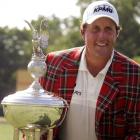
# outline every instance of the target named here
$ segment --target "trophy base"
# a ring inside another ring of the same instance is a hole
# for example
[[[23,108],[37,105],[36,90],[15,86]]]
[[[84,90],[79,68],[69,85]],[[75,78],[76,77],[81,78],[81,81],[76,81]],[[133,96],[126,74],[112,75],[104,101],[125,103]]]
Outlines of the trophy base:
[[[19,140],[20,136],[20,131],[22,134],[23,140],[41,140],[41,136],[44,134],[47,134],[47,136],[46,140],[53,140],[53,129],[49,128],[46,126],[43,127],[39,125],[34,124],[30,124],[28,125],[26,126],[28,127],[20,128],[14,128],[14,135],[13,140]]]

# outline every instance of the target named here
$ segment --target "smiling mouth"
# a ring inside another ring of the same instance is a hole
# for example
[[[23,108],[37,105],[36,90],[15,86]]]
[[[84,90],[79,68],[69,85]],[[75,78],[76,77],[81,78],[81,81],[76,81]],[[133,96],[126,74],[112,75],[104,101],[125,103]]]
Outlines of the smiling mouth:
[[[102,47],[106,47],[108,45],[105,43],[96,43],[97,46]]]

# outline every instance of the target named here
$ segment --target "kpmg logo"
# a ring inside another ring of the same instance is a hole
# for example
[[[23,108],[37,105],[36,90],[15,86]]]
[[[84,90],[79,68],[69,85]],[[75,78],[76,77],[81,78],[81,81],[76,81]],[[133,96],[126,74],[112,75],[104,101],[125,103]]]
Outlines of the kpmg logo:
[[[95,8],[93,13],[96,13],[102,11],[102,12],[106,12],[113,13],[113,11],[112,7],[111,7],[107,5],[101,5]]]

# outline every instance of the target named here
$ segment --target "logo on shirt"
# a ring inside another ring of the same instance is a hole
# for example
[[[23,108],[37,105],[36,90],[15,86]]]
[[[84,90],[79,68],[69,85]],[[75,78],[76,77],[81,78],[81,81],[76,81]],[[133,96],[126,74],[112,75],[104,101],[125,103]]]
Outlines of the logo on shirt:
[[[83,94],[79,91],[76,91],[75,89],[74,94],[82,96],[80,95]]]

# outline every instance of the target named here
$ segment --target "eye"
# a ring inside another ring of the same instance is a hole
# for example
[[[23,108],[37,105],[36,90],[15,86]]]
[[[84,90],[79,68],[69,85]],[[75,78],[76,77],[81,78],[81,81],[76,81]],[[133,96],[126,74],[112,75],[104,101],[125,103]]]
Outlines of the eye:
[[[113,33],[114,31],[112,27],[109,26],[105,28],[105,32],[108,33]]]
[[[94,33],[98,33],[100,30],[101,29],[97,26],[93,26],[95,27],[92,27],[91,32]]]

